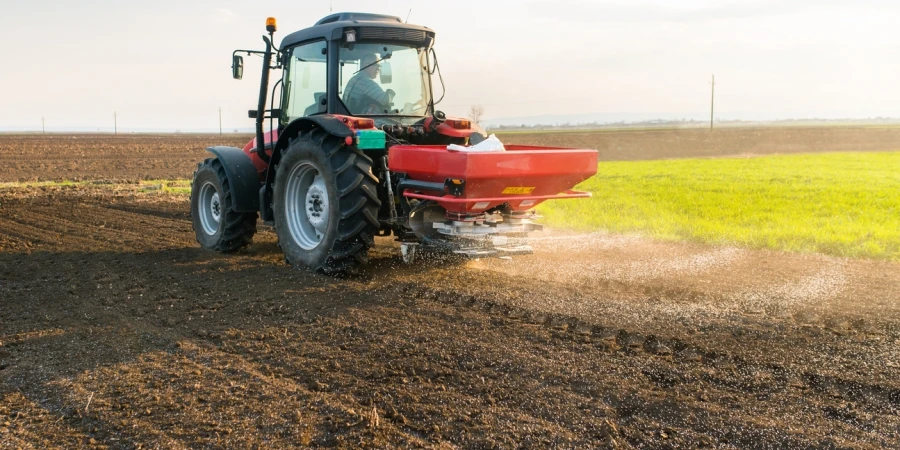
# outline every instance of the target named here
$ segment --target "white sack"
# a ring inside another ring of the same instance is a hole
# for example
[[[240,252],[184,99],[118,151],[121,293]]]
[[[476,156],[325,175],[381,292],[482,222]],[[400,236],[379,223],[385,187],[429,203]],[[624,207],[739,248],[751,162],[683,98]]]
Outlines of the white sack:
[[[485,152],[506,151],[501,141],[493,134],[492,134],[483,141],[475,145],[469,147],[453,144],[448,145],[447,149],[451,151],[474,152]]]

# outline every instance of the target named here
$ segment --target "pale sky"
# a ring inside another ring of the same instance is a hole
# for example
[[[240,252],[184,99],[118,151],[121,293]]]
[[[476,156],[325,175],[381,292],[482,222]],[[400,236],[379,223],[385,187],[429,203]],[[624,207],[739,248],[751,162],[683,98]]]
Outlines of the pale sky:
[[[332,0],[333,11],[376,12],[406,17],[411,7],[410,21],[437,30],[436,48],[447,89],[446,99],[437,107],[450,114],[465,116],[471,104],[483,104],[486,119],[590,113],[709,114],[710,74],[716,74],[716,118],[860,118],[880,116],[900,117],[900,2],[884,0],[721,1],[717,0],[650,1],[596,0],[453,1],[449,2]],[[309,26],[329,13],[329,0],[307,1],[111,1],[0,0],[0,129],[40,129],[42,116],[50,129],[81,127],[111,129],[113,111],[117,112],[120,129],[218,129],[218,108],[222,107],[225,130],[253,126],[245,111],[256,106],[261,57],[245,57],[245,78],[239,82],[230,77],[231,52],[237,48],[262,49],[265,17],[278,18],[277,42],[291,32]]]

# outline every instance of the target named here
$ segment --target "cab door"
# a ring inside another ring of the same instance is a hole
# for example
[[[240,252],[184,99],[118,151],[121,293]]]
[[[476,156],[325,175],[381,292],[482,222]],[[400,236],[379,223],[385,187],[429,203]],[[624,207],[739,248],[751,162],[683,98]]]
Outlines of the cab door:
[[[282,104],[282,120],[285,125],[298,118],[325,113],[327,109],[327,43],[324,39],[301,44],[291,48],[287,52],[287,65],[284,74],[284,94]]]

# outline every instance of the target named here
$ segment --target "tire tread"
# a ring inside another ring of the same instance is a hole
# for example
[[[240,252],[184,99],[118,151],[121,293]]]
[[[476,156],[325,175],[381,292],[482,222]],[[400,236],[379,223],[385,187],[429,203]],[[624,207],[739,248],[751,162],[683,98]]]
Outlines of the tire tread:
[[[223,212],[221,220],[222,231],[220,239],[209,249],[223,253],[232,253],[252,243],[253,236],[257,233],[257,213],[246,213],[234,211],[233,195],[223,164],[216,158],[209,158],[198,164],[194,176],[195,180],[199,172],[207,170],[212,172],[217,178],[223,192]],[[196,231],[198,226],[192,219],[192,228]]]
[[[366,264],[368,249],[374,245],[373,237],[381,227],[376,217],[382,202],[377,195],[378,178],[372,172],[372,159],[354,146],[346,146],[341,139],[329,134],[321,129],[313,129],[294,139],[285,151],[282,160],[295,148],[314,146],[325,155],[333,171],[336,191],[339,201],[337,206],[339,219],[336,228],[335,238],[323,262],[309,269],[328,274],[349,273],[355,272],[360,264]],[[297,261],[290,262],[297,267]]]

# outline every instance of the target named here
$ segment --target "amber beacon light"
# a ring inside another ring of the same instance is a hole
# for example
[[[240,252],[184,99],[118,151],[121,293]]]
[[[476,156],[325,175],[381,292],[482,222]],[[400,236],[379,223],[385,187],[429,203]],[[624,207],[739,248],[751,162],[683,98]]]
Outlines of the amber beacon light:
[[[275,32],[277,27],[276,26],[276,19],[273,17],[268,17],[266,20],[266,30],[271,33]]]

